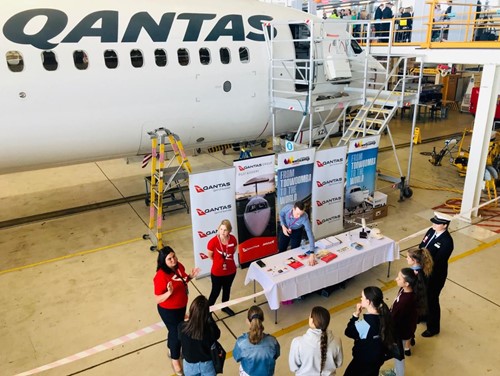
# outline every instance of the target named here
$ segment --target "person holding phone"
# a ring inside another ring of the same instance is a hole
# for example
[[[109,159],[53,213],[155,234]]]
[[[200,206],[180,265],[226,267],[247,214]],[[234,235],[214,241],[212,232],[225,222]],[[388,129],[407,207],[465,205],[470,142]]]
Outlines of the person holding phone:
[[[213,261],[211,271],[212,289],[208,300],[211,307],[214,304],[222,289],[222,302],[228,301],[230,297],[230,290],[236,274],[236,266],[234,258],[237,245],[237,239],[231,234],[232,226],[230,220],[224,219],[219,225],[217,234],[208,242],[207,249],[209,258]],[[221,310],[230,316],[236,315],[230,307],[225,307]]]

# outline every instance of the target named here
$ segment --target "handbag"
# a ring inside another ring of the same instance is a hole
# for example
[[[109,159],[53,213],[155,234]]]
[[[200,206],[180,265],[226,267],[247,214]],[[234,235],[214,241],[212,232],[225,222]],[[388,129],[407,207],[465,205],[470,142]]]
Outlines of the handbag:
[[[215,372],[218,374],[223,373],[223,369],[226,357],[226,352],[222,346],[218,341],[215,341],[211,346],[210,350],[213,364],[215,369]]]
[[[393,358],[398,360],[402,360],[405,358],[404,353],[404,349],[402,343],[403,342],[398,340],[394,342],[393,342],[386,351],[386,358],[389,359]]]

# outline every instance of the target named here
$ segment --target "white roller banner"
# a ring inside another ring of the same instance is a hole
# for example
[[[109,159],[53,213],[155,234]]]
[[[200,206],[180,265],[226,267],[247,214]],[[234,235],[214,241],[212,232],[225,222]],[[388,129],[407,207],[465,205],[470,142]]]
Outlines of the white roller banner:
[[[208,257],[207,252],[207,245],[209,240],[216,235],[218,226],[223,219],[228,219],[232,225],[232,234],[237,237],[237,228],[235,204],[235,169],[232,167],[226,169],[190,174],[189,185],[191,208],[192,231],[195,266],[201,269],[200,276],[209,275],[211,270],[212,262]]]
[[[316,238],[320,239],[343,231],[344,182],[347,147],[343,146],[324,150],[316,151],[315,158],[312,191],[312,227]]]

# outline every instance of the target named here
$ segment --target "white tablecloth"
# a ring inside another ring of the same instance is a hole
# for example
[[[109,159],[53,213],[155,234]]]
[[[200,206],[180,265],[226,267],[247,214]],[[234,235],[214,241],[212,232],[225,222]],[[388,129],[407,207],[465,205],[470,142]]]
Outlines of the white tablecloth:
[[[328,263],[318,260],[318,264],[314,266],[308,266],[308,259],[301,260],[305,266],[295,269],[288,267],[289,271],[281,274],[276,274],[276,270],[286,266],[286,260],[290,257],[300,260],[297,255],[304,253],[304,249],[298,248],[262,259],[266,266],[262,268],[254,262],[250,264],[245,281],[245,285],[256,280],[264,290],[269,305],[272,310],[278,309],[281,301],[290,300],[306,294],[344,281],[382,263],[399,259],[399,250],[394,240],[385,237],[381,239],[359,239],[359,229],[334,236],[343,242],[339,245],[327,249],[337,254],[337,258]],[[362,250],[357,250],[349,245],[356,241],[364,246]],[[347,246],[348,250],[338,251]]]

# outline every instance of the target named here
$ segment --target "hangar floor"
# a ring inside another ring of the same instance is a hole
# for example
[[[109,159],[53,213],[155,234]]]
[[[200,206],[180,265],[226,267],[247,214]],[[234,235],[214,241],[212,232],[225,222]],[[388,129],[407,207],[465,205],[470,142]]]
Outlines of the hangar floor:
[[[114,200],[144,193],[144,172],[139,163],[125,164],[122,159],[13,174],[0,176],[0,226],[0,252],[2,261],[0,271],[0,336],[2,375],[12,375],[69,357],[68,363],[42,373],[46,375],[172,375],[165,347],[165,328],[81,359],[73,355],[159,322],[153,295],[152,280],[155,270],[156,254],[149,251],[150,242],[142,240],[149,214],[143,200],[44,219],[40,214]],[[406,360],[407,375],[437,375],[441,374],[486,375],[500,374],[500,347],[493,333],[500,325],[500,295],[497,266],[500,262],[500,212],[498,208],[491,213],[493,228],[454,221],[450,227],[455,241],[447,283],[442,293],[442,329],[438,336],[424,339],[419,335],[425,328],[419,324],[413,355]],[[381,265],[354,278],[344,290],[338,290],[326,298],[314,293],[291,305],[282,306],[279,311],[279,321],[276,326],[263,296],[258,299],[266,315],[266,331],[275,335],[280,343],[282,355],[278,360],[276,375],[289,375],[288,355],[291,339],[306,332],[308,316],[313,305],[322,305],[332,312],[331,329],[343,339],[344,364],[337,374],[341,375],[351,359],[352,341],[344,336],[343,332],[363,287],[374,284],[383,288],[388,304],[395,298],[397,290],[392,282],[398,269],[407,265],[403,257],[392,265],[390,278],[386,277],[387,265]],[[377,224],[386,236],[398,240],[430,226],[433,208],[443,205],[448,199],[461,196],[463,181],[453,166],[444,160],[442,167],[432,166],[422,153],[442,149],[443,139],[416,145],[414,154],[411,177],[414,195],[403,202],[398,202],[399,193],[386,182],[378,181],[378,190],[388,194],[389,215]],[[165,237],[177,252],[180,260],[190,269],[193,265],[190,218],[184,210],[167,215]],[[424,140],[460,132],[471,125],[472,117],[452,111],[447,120],[418,122]],[[232,349],[236,337],[247,330],[244,313],[250,301],[232,306],[238,315],[231,317],[216,311],[222,333],[221,343],[228,351]],[[204,154],[190,158],[195,171],[225,167],[238,157],[238,153]],[[410,120],[394,119],[390,126],[397,145],[410,142]],[[378,166],[384,174],[399,176],[391,151],[380,152]],[[253,293],[252,285],[244,286],[245,270],[238,270],[231,298],[243,297]],[[190,297],[210,292],[210,279],[204,278],[193,282]],[[224,374],[237,375],[238,365],[229,357]],[[397,150],[405,174],[408,158],[408,147]],[[418,238],[401,245],[401,255],[419,242]],[[387,136],[383,136],[381,146],[388,145]],[[18,218],[30,218],[26,223],[16,222]],[[255,149],[253,154],[269,152]],[[393,367],[390,360],[383,368]]]

